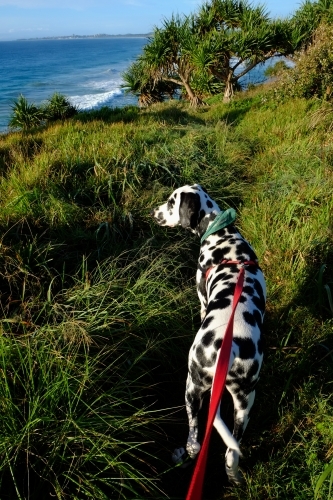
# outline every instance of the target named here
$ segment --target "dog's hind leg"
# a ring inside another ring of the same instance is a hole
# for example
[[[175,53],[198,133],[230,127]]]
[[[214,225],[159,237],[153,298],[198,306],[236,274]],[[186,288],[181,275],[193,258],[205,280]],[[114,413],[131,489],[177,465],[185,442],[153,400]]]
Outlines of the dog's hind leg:
[[[243,394],[241,399],[239,394],[233,393],[228,386],[227,386],[232,396],[234,404],[234,424],[233,435],[239,444],[249,420],[249,413],[253,405],[255,397],[255,391],[253,390],[248,394],[246,396]],[[227,475],[230,482],[238,484],[242,482],[243,479],[238,470],[238,465],[240,454],[237,450],[228,447],[225,457],[225,466]]]

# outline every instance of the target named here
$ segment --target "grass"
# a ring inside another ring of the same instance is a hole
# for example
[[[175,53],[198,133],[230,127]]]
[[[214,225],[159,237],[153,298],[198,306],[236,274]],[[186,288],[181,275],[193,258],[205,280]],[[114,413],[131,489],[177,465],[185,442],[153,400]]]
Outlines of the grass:
[[[188,348],[200,321],[194,279],[199,242],[181,231],[156,227],[149,218],[151,208],[165,199],[174,187],[193,182],[202,183],[223,208],[234,206],[238,212],[237,225],[255,247],[267,279],[269,296],[265,325],[265,359],[253,414],[243,441],[245,486],[231,489],[222,473],[224,449],[217,436],[213,436],[204,499],[326,499],[332,497],[332,360],[333,352],[332,281],[332,219],[333,169],[331,113],[328,104],[296,98],[277,104],[265,89],[256,89],[238,97],[230,106],[213,99],[210,106],[195,111],[182,102],[171,102],[140,111],[135,107],[79,113],[71,119],[28,132],[0,136],[0,300],[1,308],[0,367],[1,415],[0,438],[0,498],[120,498],[184,498],[192,470],[172,468],[170,457],[173,447],[185,444],[187,428],[183,402]],[[226,422],[232,418],[232,407],[226,396],[224,408]]]

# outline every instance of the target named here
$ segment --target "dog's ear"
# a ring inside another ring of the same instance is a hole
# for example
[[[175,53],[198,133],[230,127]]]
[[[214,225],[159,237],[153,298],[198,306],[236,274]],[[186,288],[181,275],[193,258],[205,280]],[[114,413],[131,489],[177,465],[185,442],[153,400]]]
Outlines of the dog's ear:
[[[199,217],[201,206],[200,198],[199,194],[195,193],[187,193],[181,192],[180,197],[179,215],[180,219],[180,223],[182,227],[187,228],[195,229],[199,221]]]

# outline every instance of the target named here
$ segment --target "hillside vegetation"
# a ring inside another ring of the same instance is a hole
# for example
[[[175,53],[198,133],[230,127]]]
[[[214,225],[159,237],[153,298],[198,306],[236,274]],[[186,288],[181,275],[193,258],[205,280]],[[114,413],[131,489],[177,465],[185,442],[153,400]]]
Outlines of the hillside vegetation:
[[[209,106],[194,108],[187,102],[176,100],[141,109],[134,107],[78,112],[59,94],[50,99],[46,114],[21,97],[13,112],[22,131],[0,136],[0,500],[57,498],[61,500],[169,498],[183,500],[193,470],[173,467],[170,453],[187,441],[187,422],[184,400],[188,350],[201,321],[194,280],[199,243],[191,233],[156,226],[149,215],[152,208],[165,200],[173,189],[187,183],[201,183],[223,209],[232,206],[237,210],[237,225],[256,250],[268,284],[268,301],[264,329],[265,357],[251,420],[242,442],[244,485],[232,489],[224,474],[224,445],[215,433],[211,443],[203,500],[242,499],[265,500],[333,499],[333,394],[333,252],[332,247],[333,171],[332,40],[330,26],[320,25],[307,51],[300,52],[296,69],[285,69],[279,81],[238,94],[229,104],[223,103],[223,94],[204,97]],[[232,422],[232,403],[227,394],[223,398],[223,419]],[[66,114],[58,113],[65,103]],[[206,421],[202,413],[202,432]]]
[[[149,216],[151,208],[164,200],[175,187],[194,182],[202,184],[223,209],[231,205],[238,211],[237,226],[255,247],[268,283],[268,304],[264,329],[265,357],[252,417],[243,440],[241,467],[246,478],[243,487],[231,488],[224,476],[224,449],[219,437],[213,434],[204,499],[251,499],[260,500],[329,498],[333,455],[333,406],[332,389],[333,371],[332,234],[333,182],[332,107],[329,102],[290,96],[277,99],[269,87],[238,95],[230,104],[222,104],[220,95],[210,99],[210,106],[194,109],[182,101],[157,104],[143,111],[135,107],[80,113],[64,122],[50,123],[47,127],[0,136],[0,298],[1,302],[0,341],[0,496],[2,500],[15,498],[102,499],[184,498],[192,470],[172,467],[171,456],[174,447],[186,444],[187,422],[184,401],[187,353],[200,321],[194,279],[199,243],[189,232],[156,227]],[[232,419],[232,405],[226,395],[222,413],[227,422]]]

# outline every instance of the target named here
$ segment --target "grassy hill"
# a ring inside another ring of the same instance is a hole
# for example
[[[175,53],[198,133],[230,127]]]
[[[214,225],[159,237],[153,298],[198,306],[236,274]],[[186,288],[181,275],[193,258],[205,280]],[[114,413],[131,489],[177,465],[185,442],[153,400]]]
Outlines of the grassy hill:
[[[331,301],[333,278],[332,226],[333,184],[332,108],[318,100],[290,99],[278,103],[266,89],[243,93],[228,106],[213,98],[209,106],[195,111],[183,102],[170,102],[141,111],[136,107],[80,113],[70,120],[28,133],[15,133],[0,137],[0,330],[0,444],[0,499],[46,498],[99,499],[184,498],[192,470],[172,468],[171,451],[187,441],[187,419],[183,405],[188,348],[200,322],[194,279],[199,243],[191,234],[155,226],[149,216],[150,209],[166,198],[173,188],[186,183],[200,182],[223,208],[234,206],[238,212],[237,225],[255,247],[268,282],[268,305],[264,330],[265,358],[252,417],[243,440],[241,465],[246,481],[242,488],[230,488],[224,475],[224,448],[217,434],[212,438],[204,499],[313,499],[318,484],[318,498],[328,498],[330,482],[317,483],[326,465],[332,462],[333,305]],[[222,411],[227,423],[232,420],[232,405],[226,394]]]

